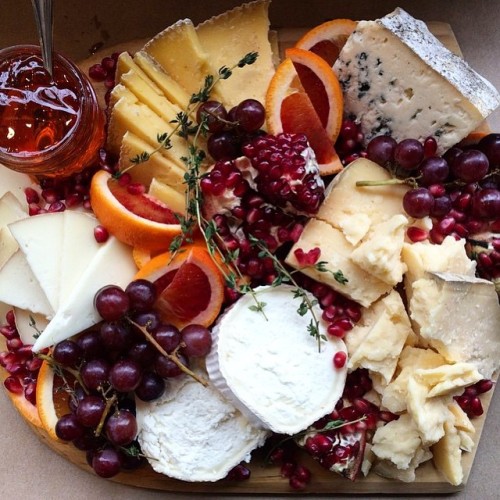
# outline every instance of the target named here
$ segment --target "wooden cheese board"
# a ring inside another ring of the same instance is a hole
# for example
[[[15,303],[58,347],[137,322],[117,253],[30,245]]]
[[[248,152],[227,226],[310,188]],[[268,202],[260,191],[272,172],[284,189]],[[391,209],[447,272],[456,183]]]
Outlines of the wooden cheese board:
[[[476,431],[474,438],[475,444],[472,452],[463,454],[462,461],[464,473],[464,482],[457,487],[448,483],[429,461],[417,470],[415,482],[407,483],[383,478],[373,473],[364,478],[352,482],[324,469],[304,452],[299,460],[311,470],[313,478],[306,491],[300,493],[315,494],[390,494],[440,494],[457,492],[465,487],[472,468],[478,445],[493,395],[493,390],[482,397],[484,414],[473,421]],[[225,480],[212,483],[191,483],[175,480],[155,472],[149,465],[133,472],[123,472],[114,477],[110,481],[141,488],[174,492],[217,494],[292,494],[288,481],[280,476],[280,467],[265,464],[263,451],[259,450],[253,454],[253,459],[250,465],[251,480],[239,482]],[[28,423],[41,442],[73,464],[89,473],[95,474],[86,462],[85,453],[68,444],[52,440],[45,431]],[[80,62],[80,66],[84,71],[107,55],[126,50],[132,53],[141,48],[146,40],[140,39],[113,46],[97,53],[85,60]],[[446,46],[460,55],[460,47],[449,24],[438,22],[429,22],[429,28]],[[281,29],[278,34],[280,54],[287,47],[292,45],[306,29]],[[102,84],[97,84],[96,88],[100,101],[104,103],[104,95],[106,90]],[[0,376],[3,380],[5,374],[2,369]]]

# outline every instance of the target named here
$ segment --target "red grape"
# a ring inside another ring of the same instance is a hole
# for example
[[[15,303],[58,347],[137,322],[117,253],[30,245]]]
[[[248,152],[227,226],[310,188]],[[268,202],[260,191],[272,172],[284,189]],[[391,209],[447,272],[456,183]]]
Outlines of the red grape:
[[[136,418],[129,410],[119,410],[108,418],[105,427],[107,439],[115,446],[124,446],[130,444],[135,439],[137,432],[137,423]]]
[[[182,329],[181,334],[182,340],[185,345],[183,352],[189,357],[201,357],[205,356],[209,353],[212,346],[212,337],[209,330],[201,325],[193,324],[187,326]]]
[[[120,287],[113,285],[108,285],[99,290],[96,295],[94,301],[94,305],[97,311],[102,318],[107,321],[115,321],[121,318],[128,313],[130,305],[130,300],[128,295]]]
[[[396,145],[394,152],[394,159],[404,170],[412,170],[416,168],[424,158],[424,147],[417,139],[404,139]]]
[[[376,163],[383,166],[392,161],[394,157],[394,153],[397,142],[392,137],[386,136],[379,136],[372,139],[369,143],[366,150],[367,154],[367,158]]]
[[[109,374],[109,380],[111,385],[116,391],[125,393],[135,390],[141,381],[142,371],[140,365],[135,361],[131,359],[123,359],[116,362],[111,368]]]
[[[403,199],[403,208],[411,217],[422,218],[429,215],[434,203],[434,199],[428,189],[424,188],[415,188],[406,192]]]

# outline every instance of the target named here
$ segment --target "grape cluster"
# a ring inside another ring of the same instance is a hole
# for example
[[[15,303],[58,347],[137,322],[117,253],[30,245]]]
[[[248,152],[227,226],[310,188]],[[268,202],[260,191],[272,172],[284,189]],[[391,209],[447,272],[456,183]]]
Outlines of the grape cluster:
[[[208,151],[214,160],[229,160],[234,159],[241,155],[241,148],[243,144],[258,134],[265,121],[265,110],[262,104],[254,99],[245,99],[236,106],[227,111],[223,104],[217,101],[211,100],[202,103],[197,110],[197,118],[198,124],[202,123],[210,135],[207,144]]]
[[[66,389],[71,391],[70,412],[59,419],[56,426],[56,435],[63,440],[72,442],[77,448],[87,451],[88,462],[97,474],[103,477],[112,477],[123,469],[139,466],[142,462],[136,437],[138,429],[135,414],[135,397],[146,402],[159,398],[166,390],[166,380],[183,374],[182,366],[188,366],[190,357],[206,356],[211,347],[211,335],[207,329],[199,325],[188,325],[181,331],[172,325],[163,322],[154,307],[157,295],[156,286],[147,280],[133,280],[125,290],[110,284],[96,294],[94,301],[95,308],[103,319],[98,328],[84,332],[74,340],[64,340],[54,346],[51,356],[56,367],[75,375],[75,383]]]

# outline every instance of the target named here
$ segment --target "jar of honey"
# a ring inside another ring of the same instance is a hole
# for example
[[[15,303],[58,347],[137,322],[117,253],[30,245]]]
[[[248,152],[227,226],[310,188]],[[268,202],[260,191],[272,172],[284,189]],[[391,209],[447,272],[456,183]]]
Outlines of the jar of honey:
[[[95,162],[99,149],[103,145],[105,134],[105,120],[104,113],[99,107],[95,93],[90,82],[74,64],[59,54],[53,54],[53,72],[52,77],[44,67],[39,46],[23,45],[0,50],[0,163],[11,169],[38,177],[63,177],[79,171]]]

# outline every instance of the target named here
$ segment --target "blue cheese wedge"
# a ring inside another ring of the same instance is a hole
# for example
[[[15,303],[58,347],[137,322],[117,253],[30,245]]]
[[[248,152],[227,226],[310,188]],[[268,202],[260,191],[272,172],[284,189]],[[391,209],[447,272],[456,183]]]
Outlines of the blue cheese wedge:
[[[343,391],[347,369],[347,363],[341,368],[335,368],[332,357],[338,352],[346,352],[345,343],[339,339],[324,340],[318,345],[318,340],[309,334],[308,327],[312,318],[308,311],[304,316],[297,313],[301,300],[294,297],[294,287],[282,285],[278,287],[260,287],[256,289],[256,299],[262,306],[262,311],[256,310],[254,297],[248,293],[236,302],[221,318],[214,330],[214,346],[207,359],[207,367],[211,381],[222,393],[255,422],[275,432],[290,435],[299,432],[333,410]],[[326,325],[321,318],[321,309],[316,304],[313,309],[320,323],[320,335],[326,335]]]
[[[171,380],[165,394],[157,400],[147,403],[137,400],[138,438],[142,451],[155,471],[180,480],[192,482],[203,481],[216,481],[224,478],[231,469],[242,461],[249,461],[251,452],[263,444],[270,433],[266,430],[252,425],[245,416],[229,402],[212,386],[205,387],[190,377],[184,376]]]
[[[354,117],[360,122],[367,141],[378,135],[390,135],[398,141],[407,138],[414,138],[422,141],[429,136],[434,136],[438,143],[438,153],[442,153],[473,131],[500,103],[500,95],[493,86],[478,74],[462,59],[448,50],[432,35],[423,22],[415,19],[399,7],[392,13],[376,21],[361,21],[343,48],[334,67],[344,92],[344,109],[347,116]]]

